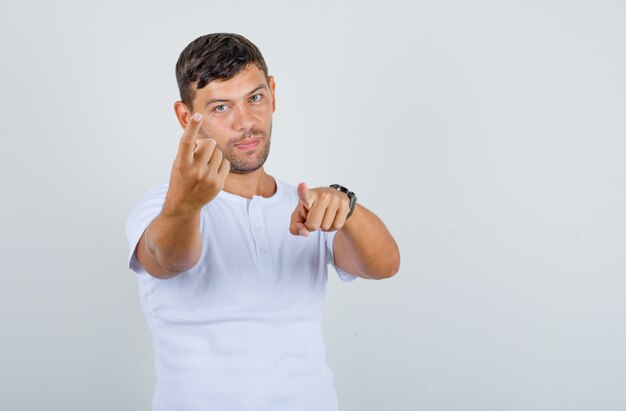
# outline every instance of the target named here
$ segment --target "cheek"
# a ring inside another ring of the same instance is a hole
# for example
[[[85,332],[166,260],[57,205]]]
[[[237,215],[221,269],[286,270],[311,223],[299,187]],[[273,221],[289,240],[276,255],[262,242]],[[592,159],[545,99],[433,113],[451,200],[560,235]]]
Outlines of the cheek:
[[[273,111],[271,104],[267,104],[262,107],[259,107],[258,111],[256,112],[260,120],[267,121],[272,117]]]
[[[223,116],[219,118],[214,118],[206,119],[204,123],[205,129],[210,137],[215,138],[215,135],[219,136],[223,134],[224,130],[227,130],[231,122],[229,120],[228,116]]]

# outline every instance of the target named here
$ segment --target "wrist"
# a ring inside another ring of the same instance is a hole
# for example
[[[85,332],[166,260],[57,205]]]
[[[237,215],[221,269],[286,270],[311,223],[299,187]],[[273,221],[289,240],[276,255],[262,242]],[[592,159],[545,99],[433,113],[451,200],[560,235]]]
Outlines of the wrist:
[[[349,200],[349,211],[346,220],[350,217],[351,217],[354,212],[356,208],[357,201],[357,197],[354,192],[351,191],[345,187],[341,185],[337,184],[331,184],[330,187],[346,194]]]
[[[170,201],[166,197],[161,213],[161,215],[167,218],[176,219],[186,219],[193,218],[199,216],[201,210],[201,206],[200,208],[188,205],[180,204]]]

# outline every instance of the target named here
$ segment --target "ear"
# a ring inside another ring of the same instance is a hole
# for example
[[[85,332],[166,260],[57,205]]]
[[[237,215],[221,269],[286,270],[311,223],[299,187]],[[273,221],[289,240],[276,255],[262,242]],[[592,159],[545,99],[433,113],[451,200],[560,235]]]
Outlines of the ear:
[[[181,101],[176,101],[174,104],[174,108],[175,114],[182,128],[186,129],[188,123],[189,123],[191,116],[191,111],[187,108],[186,104]]]
[[[268,83],[270,88],[272,99],[272,111],[274,112],[276,108],[275,89],[275,81],[273,76],[271,75],[269,76],[268,77]]]

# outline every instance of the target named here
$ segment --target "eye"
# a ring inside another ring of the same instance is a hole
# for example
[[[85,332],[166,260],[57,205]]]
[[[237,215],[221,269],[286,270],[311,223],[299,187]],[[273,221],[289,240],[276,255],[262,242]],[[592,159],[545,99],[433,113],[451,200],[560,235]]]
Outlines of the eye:
[[[214,108],[213,110],[218,113],[221,113],[226,111],[228,107],[229,106],[223,105],[219,105],[215,107]]]
[[[251,102],[258,102],[262,99],[262,95],[261,94],[258,94],[251,96],[250,99]]]

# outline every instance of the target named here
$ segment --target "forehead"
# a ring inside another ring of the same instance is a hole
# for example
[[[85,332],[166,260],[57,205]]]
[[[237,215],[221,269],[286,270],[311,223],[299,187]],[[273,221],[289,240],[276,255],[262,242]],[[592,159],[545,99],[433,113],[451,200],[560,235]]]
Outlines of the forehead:
[[[198,100],[219,99],[229,100],[244,97],[253,90],[260,86],[268,86],[267,80],[263,72],[256,65],[252,64],[230,79],[226,80],[216,80],[211,82],[201,89],[196,90],[196,100]]]

